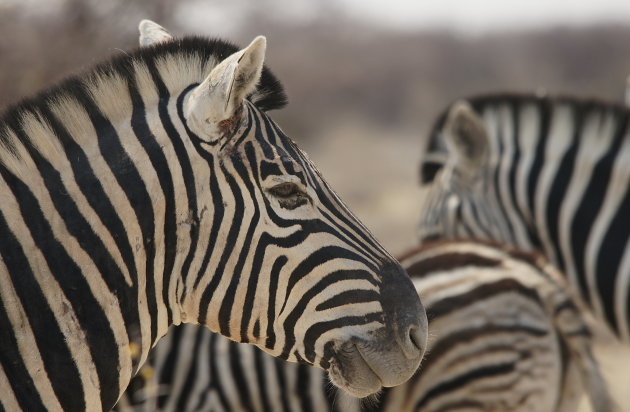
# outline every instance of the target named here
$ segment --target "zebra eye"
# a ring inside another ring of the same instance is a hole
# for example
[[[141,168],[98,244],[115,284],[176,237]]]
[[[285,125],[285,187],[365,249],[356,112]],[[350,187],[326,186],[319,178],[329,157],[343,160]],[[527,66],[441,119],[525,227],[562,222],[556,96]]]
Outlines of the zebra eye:
[[[288,182],[282,183],[275,186],[269,189],[269,192],[273,195],[279,198],[287,198],[297,194],[301,192],[298,186],[295,183]]]
[[[271,187],[268,191],[270,194],[277,198],[279,205],[283,208],[291,210],[295,209],[309,202],[310,198],[296,183],[286,182]]]

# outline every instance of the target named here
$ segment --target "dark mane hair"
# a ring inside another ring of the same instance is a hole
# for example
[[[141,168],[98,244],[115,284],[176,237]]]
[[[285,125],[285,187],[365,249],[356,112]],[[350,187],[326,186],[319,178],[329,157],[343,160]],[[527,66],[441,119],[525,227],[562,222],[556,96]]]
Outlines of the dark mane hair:
[[[28,113],[39,113],[46,112],[40,109],[64,97],[72,97],[77,98],[85,93],[90,82],[99,77],[110,75],[114,75],[126,80],[132,80],[135,74],[134,64],[143,63],[148,67],[154,69],[157,61],[168,56],[179,56],[205,62],[215,58],[217,63],[239,50],[237,46],[222,40],[191,36],[146,47],[138,48],[130,52],[116,55],[103,62],[98,64],[82,73],[71,76],[52,87],[6,108],[0,115],[0,144],[6,149],[11,150],[11,142],[8,133],[8,128],[19,128],[22,117]],[[284,107],[287,103],[287,98],[282,85],[265,65],[262,72],[261,78],[256,90],[246,97],[261,110],[267,111]]]

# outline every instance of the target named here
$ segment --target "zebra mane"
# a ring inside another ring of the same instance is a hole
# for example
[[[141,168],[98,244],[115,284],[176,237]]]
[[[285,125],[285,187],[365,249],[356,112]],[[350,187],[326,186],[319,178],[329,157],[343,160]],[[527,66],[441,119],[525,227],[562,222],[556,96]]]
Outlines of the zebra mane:
[[[466,100],[479,114],[485,107],[503,105],[516,108],[528,104],[533,104],[543,113],[549,113],[557,104],[567,105],[575,115],[578,120],[595,111],[602,113],[610,113],[620,118],[630,115],[630,110],[623,103],[590,97],[581,97],[570,95],[549,95],[538,93],[503,92],[474,95],[457,101]],[[427,143],[427,152],[444,152],[446,149],[440,135],[449,112],[454,103],[450,103],[437,117],[430,130]]]
[[[65,101],[80,102],[87,95],[99,94],[116,100],[115,90],[140,76],[153,77],[159,76],[168,89],[178,87],[182,88],[194,81],[201,82],[215,65],[240,49],[236,46],[223,40],[191,36],[146,47],[138,48],[132,52],[119,54],[79,74],[71,76],[52,87],[6,108],[0,115],[0,147],[13,153],[13,141],[16,133],[19,139],[26,118],[34,119],[44,124],[52,122],[49,109]],[[264,67],[257,88],[246,98],[262,110],[267,111],[284,107],[287,103],[287,98],[282,85],[266,66]],[[144,73],[139,73],[139,68],[144,69]],[[110,85],[113,91],[106,90]]]

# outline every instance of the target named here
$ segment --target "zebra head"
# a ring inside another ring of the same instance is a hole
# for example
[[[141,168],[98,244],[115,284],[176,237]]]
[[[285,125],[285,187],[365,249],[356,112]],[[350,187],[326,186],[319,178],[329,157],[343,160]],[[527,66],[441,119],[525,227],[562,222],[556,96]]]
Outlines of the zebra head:
[[[418,235],[421,241],[442,237],[489,237],[486,228],[492,228],[493,220],[487,212],[495,209],[486,196],[487,187],[485,175],[488,158],[488,139],[483,121],[467,102],[461,101],[454,104],[446,114],[439,119],[432,133],[425,158],[421,163],[420,179],[426,191],[418,229]]]
[[[177,90],[169,90],[186,145],[189,149],[197,196],[189,217],[190,230],[197,233],[196,252],[200,257],[193,275],[182,274],[181,283],[177,285],[180,320],[202,324],[235,340],[255,344],[274,356],[315,365],[328,370],[333,382],[355,396],[367,396],[386,386],[397,385],[407,380],[415,371],[422,357],[427,337],[426,315],[413,286],[403,269],[340,200],[305,154],[280,129],[263,110],[272,107],[271,99],[285,99],[279,85],[263,65],[266,43],[265,37],[257,37],[248,47],[239,51],[224,43],[204,61],[197,62],[208,69]],[[162,27],[144,20],[140,26],[140,44],[156,53],[161,48],[173,49],[191,40],[174,40]]]

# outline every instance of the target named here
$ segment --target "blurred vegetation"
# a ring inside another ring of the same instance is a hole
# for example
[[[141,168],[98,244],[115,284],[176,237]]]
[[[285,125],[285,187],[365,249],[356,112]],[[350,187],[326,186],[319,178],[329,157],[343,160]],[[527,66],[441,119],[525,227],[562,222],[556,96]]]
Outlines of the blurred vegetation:
[[[469,37],[446,32],[400,32],[375,29],[339,12],[330,0],[319,3],[312,18],[297,24],[281,14],[282,2],[275,0],[242,3],[238,11],[238,26],[231,39],[243,44],[257,34],[265,34],[269,40],[268,62],[286,86],[292,106],[276,115],[283,124],[306,139],[339,122],[355,121],[408,131],[424,131],[438,110],[455,98],[479,92],[505,90],[529,91],[543,89],[552,92],[588,94],[611,99],[622,99],[625,77],[630,71],[630,27],[593,27],[581,29],[550,29],[540,32],[500,33]],[[144,17],[152,18],[179,35],[199,31],[187,27],[188,13],[201,3],[196,1],[138,0],[131,1],[61,0],[49,2],[31,0],[23,2],[0,2],[0,106],[4,106],[54,83],[60,79],[110,55],[136,47],[138,21]],[[219,24],[214,27],[202,27],[205,34],[224,37]],[[203,21],[203,16],[196,15],[195,21]]]
[[[480,92],[545,90],[550,93],[580,94],[618,100],[623,98],[626,76],[630,70],[630,26],[597,26],[579,29],[551,28],[536,32],[495,33],[472,37],[445,31],[403,31],[378,29],[337,8],[334,0],[323,0],[307,3],[311,13],[307,19],[290,14],[294,3],[281,0],[182,0],[178,1],[160,0],[0,0],[0,108],[38,91],[107,57],[137,47],[137,23],[143,18],[153,19],[176,35],[201,34],[225,38],[244,45],[259,33],[268,37],[267,62],[286,87],[290,102],[289,106],[273,115],[274,119],[307,150],[336,190],[357,214],[393,252],[399,252],[414,244],[418,205],[422,198],[417,185],[416,174],[422,139],[436,114],[447,104],[457,98]]]

